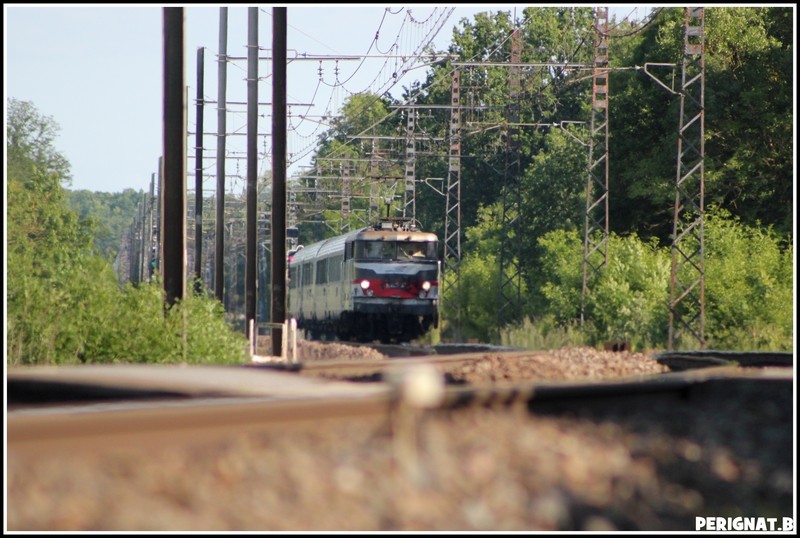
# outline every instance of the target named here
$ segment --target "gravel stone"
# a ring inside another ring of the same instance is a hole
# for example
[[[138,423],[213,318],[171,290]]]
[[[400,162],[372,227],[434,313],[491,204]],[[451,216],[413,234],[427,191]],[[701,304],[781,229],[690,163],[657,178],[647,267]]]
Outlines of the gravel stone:
[[[790,517],[794,514],[793,389],[790,383],[734,381],[710,384],[687,392],[604,398],[583,406],[560,402],[511,407],[420,411],[409,431],[390,419],[328,419],[309,425],[291,425],[200,444],[169,446],[148,454],[133,448],[92,455],[66,452],[47,459],[19,453],[9,454],[7,466],[7,529],[11,531],[313,531],[317,532],[398,531],[694,531],[696,516]],[[663,373],[666,369],[645,353],[599,351],[584,347],[556,350],[511,360],[490,353],[472,364],[449,371],[448,382],[478,384],[525,380],[603,379]],[[303,360],[340,353],[351,358],[357,346],[305,346]]]

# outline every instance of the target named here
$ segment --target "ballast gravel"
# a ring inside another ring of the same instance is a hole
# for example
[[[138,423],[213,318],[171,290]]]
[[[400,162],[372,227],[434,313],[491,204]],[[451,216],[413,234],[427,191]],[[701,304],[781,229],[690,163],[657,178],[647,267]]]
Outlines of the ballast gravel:
[[[791,518],[794,514],[794,399],[792,382],[733,381],[708,385],[683,393],[643,394],[637,397],[610,397],[582,406],[558,402],[498,408],[471,407],[420,412],[409,431],[389,419],[332,419],[241,435],[203,444],[167,446],[147,453],[129,450],[87,455],[67,452],[46,458],[17,453],[8,455],[6,501],[7,531],[367,532],[624,531],[695,531],[697,517],[750,518]],[[522,380],[547,381],[614,378],[665,373],[667,369],[646,353],[608,352],[580,346],[505,361],[493,354],[449,372],[451,382],[476,385]],[[352,359],[354,350],[339,344],[315,351],[327,360],[340,353]]]

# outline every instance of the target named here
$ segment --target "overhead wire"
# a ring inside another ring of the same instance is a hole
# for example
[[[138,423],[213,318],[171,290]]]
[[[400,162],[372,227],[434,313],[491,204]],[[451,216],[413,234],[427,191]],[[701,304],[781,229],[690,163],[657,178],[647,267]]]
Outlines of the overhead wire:
[[[455,8],[447,8],[439,17],[437,21],[439,28],[430,29],[424,40],[413,53],[411,59],[416,60],[421,57],[423,49],[426,48],[441,29]],[[398,83],[402,77],[400,75],[392,81],[388,88],[381,87],[376,93],[377,96],[373,99],[364,104],[364,111]],[[396,114],[396,111],[390,113],[355,136],[361,136],[368,132],[382,122]],[[334,157],[352,143],[355,138],[350,140],[346,140],[339,150],[334,152],[331,156]],[[358,95],[349,91],[342,84],[340,87],[351,95]],[[432,14],[426,21],[430,20],[434,14],[439,10],[435,8]],[[371,85],[374,85],[375,80],[380,76],[380,71],[378,75]],[[358,93],[363,95],[366,91]],[[386,62],[381,68],[384,69]],[[385,87],[389,82],[384,84]]]
[[[395,58],[395,68],[392,73],[392,77],[385,77],[388,79],[375,93],[379,96],[384,94],[390,90],[398,83],[404,74],[413,68],[413,64],[421,57],[424,50],[438,33],[455,8],[449,8],[449,11],[445,11],[439,17],[439,27],[431,29],[414,51],[409,54],[409,58],[404,58],[403,62],[399,64]],[[379,70],[376,76],[366,89],[359,92],[352,92],[343,85],[352,78],[352,74],[345,82],[338,81],[334,86],[339,86],[351,95],[364,94],[371,88],[375,87],[382,74],[384,74],[389,60],[387,59]],[[421,21],[414,18],[407,9],[406,19],[420,25],[428,22],[437,14],[438,8],[435,8],[429,16],[425,20]],[[403,37],[402,29],[405,25],[405,19],[403,25],[390,50],[400,48],[398,44],[398,39]],[[385,12],[381,22],[381,25],[385,19]],[[393,12],[389,11],[390,13],[395,14],[400,12]],[[407,63],[411,64],[407,67],[405,67]]]
[[[423,55],[424,50],[438,33],[452,13],[455,8],[449,8],[440,15],[436,25],[430,28],[422,40],[413,39],[417,45],[416,49],[412,51],[408,58],[402,58],[403,62],[398,63],[395,58],[395,68],[390,78],[380,86],[376,93],[379,97],[392,89],[402,79],[402,75],[412,69],[429,66],[442,61],[434,59],[431,63],[418,66],[413,66]],[[337,69],[335,84],[329,84],[320,76],[311,101],[316,98],[320,85],[330,86],[334,90],[338,87],[351,95],[365,93],[372,87],[377,85],[382,73],[385,73],[388,59],[383,64],[376,77],[364,91],[355,93],[351,92],[345,86],[365,64],[366,58],[373,47],[377,48],[377,40],[386,20],[386,14],[396,15],[404,10],[393,12],[387,7],[383,14],[374,39],[359,65],[347,79],[343,81],[339,79],[339,74]],[[388,51],[400,49],[398,42],[405,35],[403,31],[408,20],[419,27],[431,21],[437,13],[439,8],[435,8],[425,20],[417,20],[413,15],[410,9],[406,10],[406,14],[400,29]],[[296,129],[305,121],[304,117],[297,125],[290,124],[290,128],[301,138],[309,139],[319,132],[324,126],[324,122],[319,122],[313,132],[307,135],[300,135]],[[357,135],[361,136],[396,113],[392,112]],[[308,145],[300,150],[304,157],[311,150],[316,140],[312,140]],[[231,64],[244,73],[247,71],[236,62],[226,58],[226,63]],[[231,132],[238,135],[247,125],[242,124]],[[335,98],[335,92],[331,92],[328,102],[329,106]],[[228,113],[239,115],[245,112],[229,109]],[[266,9],[259,8],[261,12],[271,15]],[[260,78],[261,81],[270,77],[268,75]],[[325,115],[330,115],[330,108]],[[320,43],[331,50],[326,44]],[[303,32],[292,26],[297,31]],[[306,110],[310,111],[311,105]],[[498,47],[502,47],[502,42]]]
[[[321,73],[310,102],[314,102],[321,86],[330,86],[334,91],[338,88],[352,95],[368,91],[352,93],[345,86],[365,64],[366,59],[373,47],[382,54],[387,54],[394,50],[402,50],[398,40],[408,36],[403,32],[407,21],[421,25],[426,23],[434,17],[437,8],[423,21],[416,20],[410,10],[406,10],[406,16],[392,44],[386,52],[381,51],[378,41],[381,29],[385,23],[387,14],[396,15],[403,11],[403,7],[394,13],[386,7],[374,37],[366,53],[359,64],[346,80],[340,81],[338,71],[334,83],[330,84],[325,81]],[[421,41],[412,40],[419,44],[410,56],[410,66],[403,71],[402,67],[409,61],[405,58],[399,63],[396,58],[393,73],[397,75],[380,86],[381,89],[388,85],[386,89],[377,91],[377,95],[381,96],[393,88],[408,71],[421,67],[426,67],[444,60],[440,60],[414,67],[415,63],[423,57],[423,51],[438,33],[452,14],[455,8],[440,16],[441,23],[438,29],[431,28]],[[311,139],[327,125],[324,121],[319,121],[312,133],[306,135],[300,134],[298,129],[305,121],[314,122],[307,117],[312,104],[306,108],[306,114],[300,115],[301,119],[296,125],[289,121],[290,130],[301,139],[308,139],[309,143],[294,153],[295,158],[290,160],[288,164],[296,162],[312,151],[317,139]],[[652,24],[663,9],[659,7],[652,11],[647,21],[629,31],[622,33],[597,31],[599,34],[611,38],[627,37],[639,33]],[[366,128],[349,140],[345,141],[344,146],[352,144],[356,137],[364,135],[385,121],[398,114],[401,108],[397,108]],[[498,42],[494,49],[489,52],[489,58],[499,51],[511,37],[510,32],[506,37]],[[390,59],[387,59],[367,89],[374,86],[382,75]],[[587,37],[585,35],[570,56],[570,62],[576,57],[581,48],[585,45]],[[330,106],[335,99],[335,91],[330,94],[328,101],[328,108],[323,116],[323,120],[330,115]],[[406,104],[414,101],[424,89],[420,88],[417,92],[411,93],[406,100]],[[245,74],[246,70],[235,62],[226,59],[226,64],[232,64]],[[298,29],[292,26],[295,30],[320,43],[327,48],[331,48]],[[444,80],[456,70],[452,68],[440,80]],[[243,125],[233,131],[234,134],[240,132],[245,126]],[[480,55],[476,53],[469,61],[475,61]],[[241,178],[238,169],[239,164],[237,159],[237,175]],[[228,110],[233,114],[241,113],[234,110]],[[528,17],[520,24],[524,27]],[[233,155],[233,151],[228,148],[227,153]],[[206,96],[207,101],[214,101]],[[335,156],[337,151],[328,156]],[[264,141],[266,149],[266,135]],[[204,170],[211,167],[207,165]],[[262,7],[261,11],[266,12]]]
[[[399,83],[405,73],[412,69],[440,63],[443,59],[433,59],[431,63],[413,67],[424,55],[424,50],[442,28],[451,15],[455,8],[451,8],[440,15],[438,27],[432,27],[421,41],[414,40],[418,43],[417,48],[399,64],[395,58],[395,68],[393,72],[393,76],[381,85],[376,93],[376,99],[370,102],[374,102]],[[339,88],[351,95],[363,94],[376,85],[385,71],[388,59],[384,62],[375,78],[364,91],[354,93],[347,89],[345,84],[352,79],[359,70],[364,66],[366,58],[374,46],[379,52],[381,48],[377,46],[377,40],[385,22],[387,13],[394,15],[399,14],[403,9],[393,12],[387,7],[382,16],[376,35],[358,66],[344,81],[340,80],[338,70],[333,84],[327,82],[321,75],[314,93],[315,99],[321,84],[335,89]],[[427,18],[422,21],[415,19],[410,9],[406,11],[406,16],[399,32],[393,43],[389,48],[389,52],[401,48],[397,41],[404,36],[402,30],[405,26],[406,20],[413,22],[419,25],[425,24],[435,16],[438,8],[435,8]],[[358,133],[355,137],[363,136],[383,122],[397,114],[400,109],[396,109]],[[499,41],[489,53],[489,57],[497,53],[511,37],[510,32],[505,38]],[[297,135],[301,138],[311,138],[323,128],[324,122],[319,122],[311,135]],[[314,141],[294,154],[302,153],[304,157],[312,148]],[[405,102],[413,102],[424,89],[420,88],[417,92],[411,94]],[[585,41],[585,38],[572,53],[573,59]],[[307,119],[305,118],[296,125],[290,124],[294,131]],[[328,101],[329,106],[335,98],[332,91]],[[477,53],[467,61],[473,61],[480,55]],[[353,140],[345,141],[344,146],[349,145]],[[525,18],[522,22],[523,27],[529,18]],[[408,68],[402,69],[406,64],[410,64]],[[454,69],[448,72],[452,75]],[[370,103],[364,105],[369,106]]]
[[[398,108],[388,114],[383,118],[356,135],[357,136],[363,135],[370,130],[381,123],[383,121],[397,114],[400,109]],[[505,43],[511,38],[511,34],[508,34],[503,40],[499,42],[495,48],[489,53],[490,57],[502,48]],[[416,98],[423,90],[422,88],[406,100],[408,102],[413,102]],[[466,61],[473,61],[478,57],[479,53],[478,53]],[[452,75],[455,69],[451,69],[443,78],[447,78],[447,75]],[[527,23],[527,18],[522,24]],[[448,18],[452,12],[452,11],[448,14]]]
[[[658,7],[653,10],[648,21],[630,31],[624,33],[620,33],[602,32],[599,30],[597,32],[606,37],[613,38],[628,37],[636,34],[642,31],[646,28],[653,23],[656,18],[664,8],[662,7]],[[618,25],[615,27],[619,27],[619,23]]]

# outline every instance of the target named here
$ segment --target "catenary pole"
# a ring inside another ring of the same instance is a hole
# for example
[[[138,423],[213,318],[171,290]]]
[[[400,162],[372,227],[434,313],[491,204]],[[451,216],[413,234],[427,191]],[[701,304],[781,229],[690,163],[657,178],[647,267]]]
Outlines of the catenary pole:
[[[226,112],[227,34],[227,7],[220,7],[219,32],[218,81],[217,116],[218,133],[217,138],[217,156],[216,160],[217,172],[216,195],[215,244],[215,254],[214,287],[216,299],[224,305],[224,236],[225,232],[224,223],[225,189]]]
[[[285,245],[286,227],[286,110],[286,63],[287,7],[273,7],[272,11],[273,15],[273,59],[272,63],[273,77],[272,143],[273,141],[272,174],[273,187],[272,192],[271,237],[271,323],[284,323],[286,315],[286,249]],[[279,331],[272,330],[272,356],[282,356],[282,342]]]
[[[164,98],[163,115],[163,168],[162,247],[163,251],[162,268],[167,305],[172,306],[177,301],[183,299],[185,290],[185,188],[185,132],[184,43],[184,9],[180,7],[164,7],[163,12],[163,52],[164,56],[163,69]]]
[[[194,266],[195,292],[200,293],[202,286],[202,254],[203,232],[202,222],[203,214],[203,134],[204,124],[203,120],[204,110],[203,90],[204,86],[204,47],[199,47],[197,51],[196,117],[197,127],[196,131],[195,158],[195,262]]]
[[[248,89],[247,106],[247,180],[246,203],[246,241],[245,264],[245,333],[250,340],[255,336],[250,333],[250,324],[256,317],[256,291],[257,277],[256,266],[257,254],[256,250],[257,218],[257,172],[258,154],[257,145],[258,123],[258,7],[249,7],[248,12],[248,68],[247,85]]]

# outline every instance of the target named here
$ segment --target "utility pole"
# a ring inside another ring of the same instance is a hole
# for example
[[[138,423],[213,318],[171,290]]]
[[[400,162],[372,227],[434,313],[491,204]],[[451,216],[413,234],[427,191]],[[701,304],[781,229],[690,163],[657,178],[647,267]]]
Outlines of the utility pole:
[[[149,282],[152,278],[155,266],[156,251],[155,247],[158,242],[155,236],[154,229],[154,219],[155,179],[155,172],[151,176],[151,180],[149,190],[148,220],[147,237],[147,278]]]
[[[167,304],[171,307],[177,301],[183,299],[185,291],[185,206],[185,120],[184,109],[185,101],[184,78],[184,9],[180,7],[164,7],[163,12],[163,72],[164,94],[163,123],[163,152],[162,261],[162,267]]]
[[[163,221],[162,223],[164,190],[163,189],[163,156],[160,156],[158,161],[156,185],[157,193],[155,204],[155,224],[157,228],[155,234],[155,245],[154,256],[156,259],[156,263],[153,270],[161,273],[163,265],[163,254],[162,250],[163,240]]]
[[[271,323],[284,323],[286,314],[286,254],[285,250],[286,222],[286,64],[287,7],[273,7],[272,11],[273,15],[273,102],[272,125],[273,156],[272,161],[273,171],[271,243],[271,278],[272,286],[271,309]],[[282,356],[282,341],[279,330],[272,330],[272,356]]]
[[[129,228],[128,237],[128,273],[129,281],[134,284],[138,283],[136,272],[136,263],[135,256],[137,251],[136,248],[136,215]]]
[[[351,166],[350,160],[345,160],[342,165],[342,197],[340,211],[340,234],[348,233],[350,230],[350,222],[351,182],[350,176]]]
[[[256,268],[257,254],[256,250],[257,220],[257,171],[258,97],[258,7],[249,7],[248,12],[248,71],[247,84],[248,88],[247,107],[247,184],[246,207],[245,310],[245,333],[248,338],[254,338],[250,331],[250,324],[256,320],[256,292],[257,275]]]
[[[147,272],[147,260],[146,256],[148,243],[147,238],[147,193],[143,192],[142,197],[142,201],[140,204],[140,236],[138,258],[138,268],[139,276],[138,281],[143,282],[147,280],[146,276]]]
[[[195,289],[196,293],[200,293],[202,288],[202,245],[203,241],[202,226],[203,202],[203,121],[204,103],[203,99],[204,77],[204,47],[199,47],[197,51],[197,77],[196,100],[196,117],[197,127],[196,131],[195,158],[195,262],[194,267]]]
[[[218,79],[217,124],[218,131],[217,142],[217,172],[216,195],[215,246],[215,257],[214,286],[216,299],[224,304],[224,217],[225,195],[225,158],[226,104],[227,28],[227,7],[220,7],[219,36]]]
[[[406,145],[404,202],[403,217],[411,219],[413,224],[416,224],[416,194],[415,190],[416,162],[416,149],[415,145],[416,111],[412,108],[407,110]]]

